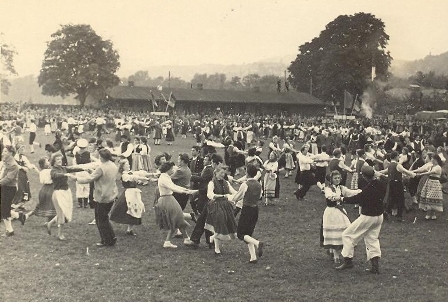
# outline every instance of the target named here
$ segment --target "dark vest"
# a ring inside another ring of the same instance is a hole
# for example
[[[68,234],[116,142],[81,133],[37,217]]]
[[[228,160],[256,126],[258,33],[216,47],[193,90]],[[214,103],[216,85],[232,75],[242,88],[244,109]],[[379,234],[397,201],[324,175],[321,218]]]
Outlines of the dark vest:
[[[339,165],[340,159],[332,159],[329,164],[329,171],[331,172],[335,170],[339,171],[342,175],[343,169],[339,167]]]
[[[366,160],[358,160],[356,164],[356,171],[357,173],[361,173],[361,170],[364,165],[365,161]]]
[[[243,199],[243,206],[256,207],[260,198],[262,189],[261,185],[257,180],[253,179],[249,179],[246,183],[248,187]]]
[[[388,177],[390,182],[393,181],[397,181],[401,182],[402,180],[402,173],[400,173],[397,169],[397,163],[395,162],[391,162],[388,167]]]
[[[78,164],[86,164],[91,162],[90,157],[90,152],[86,151],[84,152],[80,153],[78,152],[75,156],[77,165]]]

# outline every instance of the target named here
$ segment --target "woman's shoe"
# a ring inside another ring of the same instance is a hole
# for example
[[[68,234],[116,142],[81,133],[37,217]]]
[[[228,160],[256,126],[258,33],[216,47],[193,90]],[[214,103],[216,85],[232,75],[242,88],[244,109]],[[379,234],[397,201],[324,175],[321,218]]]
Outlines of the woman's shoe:
[[[137,234],[132,230],[130,231],[126,231],[126,233],[124,234],[131,236],[137,236]]]
[[[258,261],[258,259],[254,259],[256,260],[251,260],[247,263],[252,264],[256,264]]]
[[[177,248],[177,246],[173,244],[169,241],[165,241],[163,245],[163,248]]]
[[[437,219],[436,215],[432,215],[431,218],[431,220],[436,220]]]

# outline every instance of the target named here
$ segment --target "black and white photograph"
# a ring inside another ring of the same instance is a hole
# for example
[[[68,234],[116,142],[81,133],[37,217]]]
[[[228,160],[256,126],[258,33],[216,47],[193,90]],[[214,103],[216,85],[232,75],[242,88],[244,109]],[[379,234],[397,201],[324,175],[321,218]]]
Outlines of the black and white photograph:
[[[0,302],[62,301],[66,302],[213,301],[394,301],[433,302],[448,301],[448,4],[446,0],[415,1],[411,0],[187,0],[77,0],[0,0],[1,93],[0,102]]]

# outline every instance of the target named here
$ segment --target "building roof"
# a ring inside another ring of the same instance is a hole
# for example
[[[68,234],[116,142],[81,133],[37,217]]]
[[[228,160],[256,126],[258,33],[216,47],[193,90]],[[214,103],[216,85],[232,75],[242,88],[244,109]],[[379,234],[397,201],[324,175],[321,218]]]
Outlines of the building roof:
[[[295,91],[283,92],[279,93],[275,91],[270,92],[242,91],[201,89],[183,89],[175,88],[171,89],[165,88],[162,92],[167,99],[172,91],[177,101],[195,101],[221,103],[269,103],[305,105],[324,105],[324,102],[309,94]],[[164,100],[157,88],[145,87],[116,86],[107,91],[108,96],[116,100],[150,100],[152,92],[157,100]]]

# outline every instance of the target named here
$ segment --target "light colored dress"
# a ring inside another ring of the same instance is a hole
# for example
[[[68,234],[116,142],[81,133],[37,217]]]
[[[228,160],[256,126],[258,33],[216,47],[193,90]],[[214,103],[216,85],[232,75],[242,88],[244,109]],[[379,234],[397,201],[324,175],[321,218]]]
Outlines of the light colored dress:
[[[331,185],[324,188],[327,205],[323,215],[323,246],[327,248],[342,249],[343,244],[342,241],[342,232],[350,225],[350,221],[344,208],[335,200],[342,196],[345,197],[349,197],[357,194],[361,192],[361,190],[352,190],[348,189],[344,186],[337,186]]]
[[[432,174],[428,176],[423,185],[420,192],[419,197],[419,208],[425,211],[431,211],[443,212],[443,197],[442,186],[440,182],[440,178],[442,173],[442,168],[437,165],[431,169]]]
[[[264,163],[264,167],[266,171],[263,182],[264,187],[264,191],[265,197],[270,198],[278,198],[279,196],[278,192],[279,192],[278,170],[278,161],[272,162],[267,161]]]

